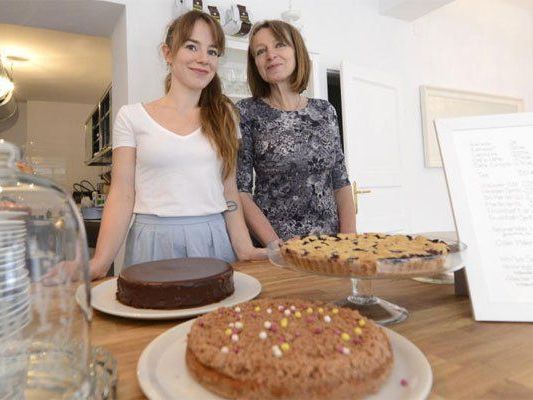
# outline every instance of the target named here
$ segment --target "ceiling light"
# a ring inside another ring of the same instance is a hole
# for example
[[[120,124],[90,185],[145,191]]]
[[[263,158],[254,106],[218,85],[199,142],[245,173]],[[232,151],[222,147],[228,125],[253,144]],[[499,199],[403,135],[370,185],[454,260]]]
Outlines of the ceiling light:
[[[10,74],[8,70],[5,66],[2,60],[2,57],[0,57],[0,103],[14,90],[14,84]]]

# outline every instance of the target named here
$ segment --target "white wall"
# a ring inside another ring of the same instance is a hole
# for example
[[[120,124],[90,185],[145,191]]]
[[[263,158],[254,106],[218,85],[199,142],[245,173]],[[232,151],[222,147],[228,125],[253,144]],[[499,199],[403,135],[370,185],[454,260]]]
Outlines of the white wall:
[[[112,122],[121,105],[129,104],[128,93],[128,64],[127,35],[126,10],[124,9],[115,26],[111,36],[112,64],[112,105],[111,103]]]
[[[88,104],[62,103],[54,102],[28,101],[27,106],[27,137],[26,148],[27,158],[36,170],[37,174],[53,180],[68,190],[72,190],[72,184],[85,178],[94,183],[98,182],[97,175],[102,172],[102,167],[86,166],[83,161],[85,160],[85,140],[84,123],[96,105]]]
[[[520,97],[525,100],[526,110],[533,110],[533,21],[530,13],[506,0],[457,0],[411,23],[379,15],[379,0],[293,0],[293,7],[302,11],[303,33],[309,48],[320,54],[320,61],[325,67],[338,68],[342,60],[348,60],[363,67],[375,69],[398,77],[401,82],[402,122],[402,173],[409,200],[410,226],[405,228],[412,231],[445,230],[454,228],[442,169],[428,169],[424,167],[423,143],[418,89],[420,85],[431,85]],[[133,0],[114,0],[126,5],[125,32],[127,47],[127,102],[149,101],[161,95],[165,67],[158,51],[166,26],[171,19],[174,0],[157,0],[150,3]],[[281,12],[288,8],[288,0],[267,1],[245,0],[255,20],[280,17]],[[114,70],[114,90],[119,90],[115,80],[116,76]]]
[[[113,57],[113,113],[117,112],[121,105],[139,102],[146,102],[160,97],[163,93],[163,83],[166,71],[166,66],[161,55],[160,48],[163,41],[166,28],[174,17],[175,1],[171,0],[153,0],[149,1],[127,0],[109,0],[112,2],[126,5],[124,13],[119,20],[111,36]]]

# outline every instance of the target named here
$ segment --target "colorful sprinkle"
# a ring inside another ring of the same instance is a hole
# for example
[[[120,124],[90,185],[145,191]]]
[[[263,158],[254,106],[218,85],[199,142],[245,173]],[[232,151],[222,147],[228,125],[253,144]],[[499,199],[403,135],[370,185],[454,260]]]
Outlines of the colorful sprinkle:
[[[258,306],[257,305],[254,309],[255,312],[257,312],[261,311],[261,308]]]
[[[273,346],[272,347],[272,352],[274,356],[278,358],[282,357],[283,354],[280,348],[276,345],[275,345]]]
[[[318,309],[318,313],[321,314],[325,313],[324,312],[324,309],[320,307]]]
[[[342,349],[342,353],[345,355],[349,355],[350,353],[350,349],[346,347],[343,347]]]
[[[272,309],[271,308],[267,308],[266,312],[269,314],[273,313],[272,312]]]
[[[326,323],[330,323],[331,321],[331,317],[329,315],[325,315],[327,316],[324,316],[324,320]]]
[[[291,311],[296,311],[296,307],[293,305],[291,305],[290,308]]]
[[[239,321],[235,323],[235,328],[239,330],[242,330],[243,328],[243,323]]]
[[[234,342],[238,342],[239,340],[239,335],[237,334],[232,334],[231,336],[231,340]]]
[[[282,328],[286,328],[288,325],[288,320],[287,318],[283,318],[280,322],[280,324]]]
[[[312,314],[313,312],[313,308],[309,307],[306,309],[306,311],[308,314]]]
[[[295,317],[297,318],[301,318],[302,316],[300,312],[298,311],[297,310],[294,314]]]
[[[316,334],[320,334],[324,331],[319,327],[317,327],[313,329],[313,333]]]
[[[361,327],[363,327],[367,324],[366,323],[365,319],[361,319],[358,321],[358,325]]]
[[[227,328],[225,331],[225,335],[228,336],[232,335],[233,331],[231,328]]]
[[[333,314],[335,315],[339,313],[339,312],[338,308],[333,308],[332,311]]]
[[[266,340],[268,335],[267,334],[265,331],[261,331],[259,334],[259,338],[262,340]]]
[[[282,305],[279,305],[278,308],[279,311],[282,311],[286,308]]]
[[[402,387],[403,386],[404,387],[408,386],[408,381],[405,379],[401,379],[400,383]]]
[[[284,343],[281,344],[281,350],[285,352],[289,351],[290,347],[289,343],[284,342]]]
[[[356,327],[355,329],[354,327],[354,333],[359,336],[361,336],[363,332],[361,328],[360,327]]]
[[[231,322],[227,325],[231,328],[234,328],[235,326],[236,325],[232,322]]]
[[[238,313],[242,312],[241,311],[241,308],[237,306],[237,307],[234,308],[234,311]]]
[[[291,315],[291,311],[288,309],[287,308],[284,312],[284,315],[289,316]]]
[[[346,333],[342,333],[341,336],[342,340],[347,341],[349,341],[351,339],[350,335]]]
[[[273,324],[269,321],[265,321],[263,325],[265,329],[271,329],[272,325]]]
[[[221,347],[220,351],[225,354],[229,353],[229,348],[226,346],[222,346],[224,347]]]

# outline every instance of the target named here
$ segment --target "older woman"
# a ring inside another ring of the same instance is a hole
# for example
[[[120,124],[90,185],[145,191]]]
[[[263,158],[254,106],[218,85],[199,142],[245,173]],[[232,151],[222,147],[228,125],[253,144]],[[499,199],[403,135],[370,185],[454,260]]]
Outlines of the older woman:
[[[268,20],[254,26],[250,35],[247,72],[249,84],[253,97],[239,101],[237,105],[241,116],[242,143],[239,154],[237,180],[246,221],[254,237],[264,245],[280,238],[285,240],[293,236],[314,233],[344,233],[355,232],[355,211],[350,184],[341,147],[336,113],[332,105],[326,100],[307,98],[300,94],[307,88],[310,72],[310,62],[308,53],[300,33],[288,23],[275,20]]]

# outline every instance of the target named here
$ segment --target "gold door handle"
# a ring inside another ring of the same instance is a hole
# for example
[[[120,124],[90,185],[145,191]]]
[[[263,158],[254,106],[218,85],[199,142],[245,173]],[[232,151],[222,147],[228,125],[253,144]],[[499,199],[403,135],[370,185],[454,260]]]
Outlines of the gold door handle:
[[[371,193],[372,191],[368,189],[358,189],[357,185],[358,184],[354,181],[352,185],[353,192],[353,196],[355,208],[355,212],[357,215],[358,211],[358,195],[360,194],[364,194]]]

